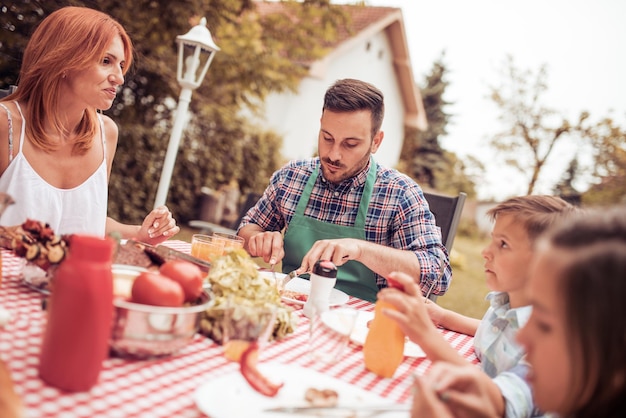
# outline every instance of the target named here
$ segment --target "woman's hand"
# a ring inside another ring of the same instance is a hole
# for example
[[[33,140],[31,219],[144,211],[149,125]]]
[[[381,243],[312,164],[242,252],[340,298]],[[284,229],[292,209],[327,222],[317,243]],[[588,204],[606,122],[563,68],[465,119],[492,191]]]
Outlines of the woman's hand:
[[[137,240],[153,245],[156,245],[172,237],[180,231],[169,209],[165,206],[160,206],[151,211],[144,220],[137,234]]]

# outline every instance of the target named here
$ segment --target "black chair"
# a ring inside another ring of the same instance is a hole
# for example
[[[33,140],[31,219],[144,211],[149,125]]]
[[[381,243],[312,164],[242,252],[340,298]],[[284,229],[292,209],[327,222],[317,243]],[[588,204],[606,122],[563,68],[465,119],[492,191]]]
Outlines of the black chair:
[[[454,240],[461,217],[464,204],[467,196],[465,192],[461,192],[456,196],[452,196],[434,193],[424,192],[424,195],[429,205],[431,212],[434,214],[437,226],[441,227],[442,240],[444,245],[450,254]]]
[[[5,97],[13,93],[17,88],[18,87],[14,85],[10,85],[7,89],[0,89],[0,99]]]
[[[461,217],[464,204],[467,196],[465,192],[460,192],[457,196],[453,196],[424,192],[424,195],[429,205],[431,211],[435,217],[436,225],[440,227],[442,236],[442,241],[450,255],[453,244]],[[429,297],[432,301],[436,301],[437,296],[431,294]]]
[[[238,218],[229,226],[224,226],[206,221],[202,220],[192,220],[189,222],[189,226],[195,229],[199,229],[201,233],[210,235],[215,232],[223,233],[236,234],[236,231],[242,219],[250,208],[255,205],[261,196],[260,194],[251,192],[247,194],[246,198],[241,207]]]

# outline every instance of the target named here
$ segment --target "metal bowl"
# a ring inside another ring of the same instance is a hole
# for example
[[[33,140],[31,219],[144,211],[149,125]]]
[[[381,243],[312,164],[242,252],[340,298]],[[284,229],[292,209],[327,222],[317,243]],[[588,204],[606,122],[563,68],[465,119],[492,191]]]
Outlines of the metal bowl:
[[[190,306],[176,307],[162,307],[133,303],[121,298],[115,298],[114,303],[114,315],[110,346],[113,354],[122,357],[144,358],[170,355],[181,349],[190,342],[198,330],[201,316],[210,304],[209,293],[205,290],[200,297],[198,303]]]

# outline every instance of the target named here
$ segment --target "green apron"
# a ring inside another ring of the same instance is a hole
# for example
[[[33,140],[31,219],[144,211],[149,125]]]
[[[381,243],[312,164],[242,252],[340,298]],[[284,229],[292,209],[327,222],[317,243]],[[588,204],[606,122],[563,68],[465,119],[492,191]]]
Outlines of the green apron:
[[[351,238],[365,240],[365,222],[368,208],[376,178],[377,165],[374,160],[370,158],[371,164],[366,180],[354,227],[338,225],[321,221],[304,216],[305,209],[310,198],[311,192],[319,175],[319,165],[312,173],[302,193],[291,221],[284,236],[284,245],[285,257],[281,263],[284,274],[300,267],[302,259],[311,248],[316,241],[326,239]],[[335,287],[350,295],[375,303],[378,290],[375,274],[363,264],[357,261],[351,260],[338,267],[337,283]]]

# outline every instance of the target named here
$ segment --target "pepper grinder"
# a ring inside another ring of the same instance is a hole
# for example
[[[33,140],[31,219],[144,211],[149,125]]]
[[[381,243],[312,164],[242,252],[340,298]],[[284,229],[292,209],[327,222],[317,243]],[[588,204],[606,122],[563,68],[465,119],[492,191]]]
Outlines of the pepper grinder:
[[[328,310],[330,294],[336,283],[337,273],[337,268],[334,263],[328,260],[318,260],[314,265],[310,279],[310,293],[303,307],[303,314],[310,319],[314,313],[319,314]]]

